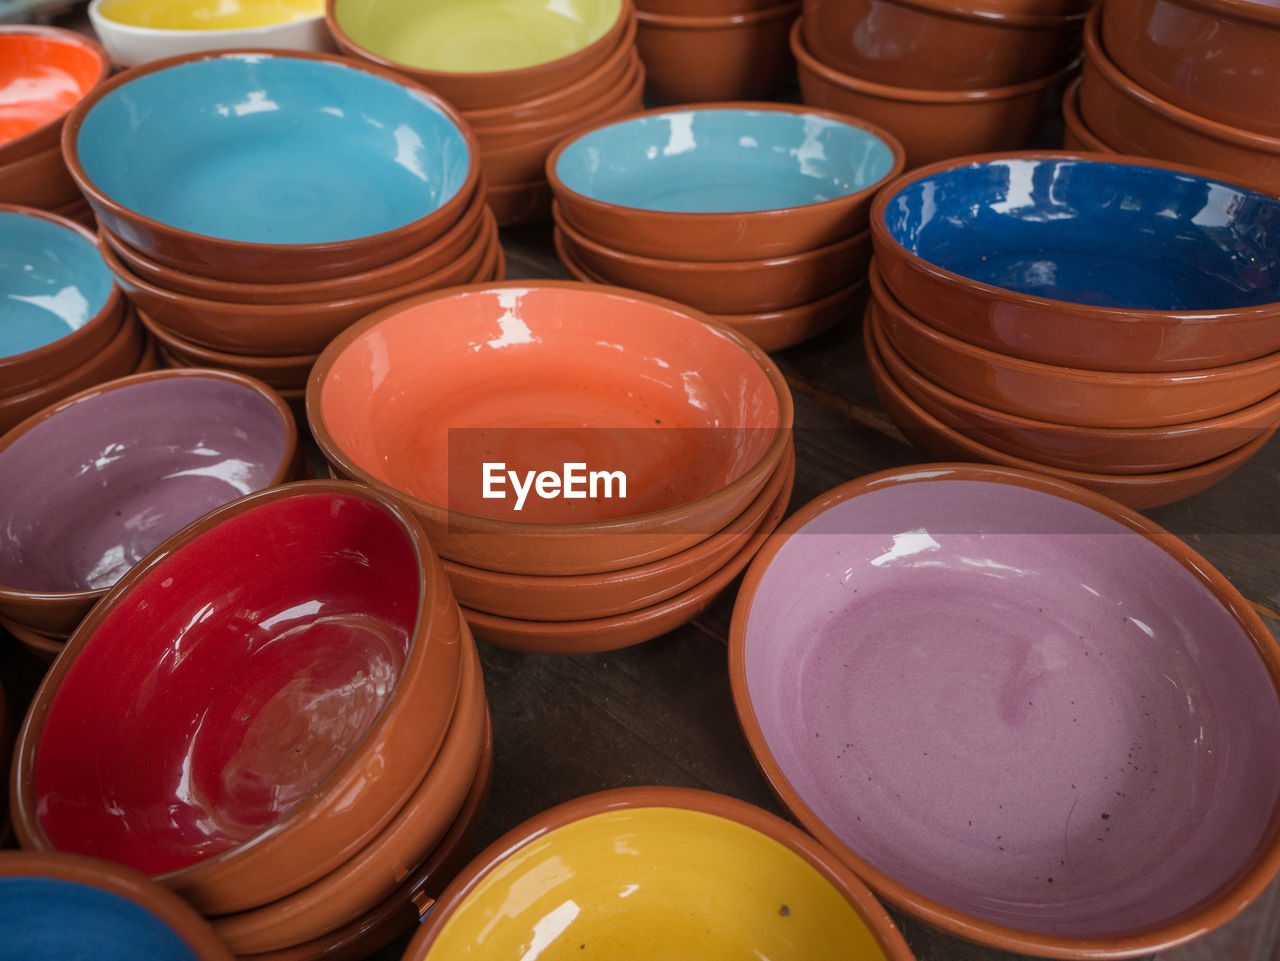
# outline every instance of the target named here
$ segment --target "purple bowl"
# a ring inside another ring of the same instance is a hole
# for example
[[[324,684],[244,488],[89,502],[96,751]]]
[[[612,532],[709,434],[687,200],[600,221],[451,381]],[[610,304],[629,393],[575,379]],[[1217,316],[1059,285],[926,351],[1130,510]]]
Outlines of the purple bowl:
[[[735,703],[754,752],[779,795],[804,825],[886,898],[926,921],[994,947],[1052,957],[1105,958],[1151,953],[1206,932],[1240,911],[1280,870],[1280,765],[1273,763],[1280,740],[1280,648],[1248,604],[1210,565],[1167,531],[1100,495],[1031,473],[970,465],[926,465],[872,475],[836,489],[790,517],[752,564],[734,612],[730,652]]]

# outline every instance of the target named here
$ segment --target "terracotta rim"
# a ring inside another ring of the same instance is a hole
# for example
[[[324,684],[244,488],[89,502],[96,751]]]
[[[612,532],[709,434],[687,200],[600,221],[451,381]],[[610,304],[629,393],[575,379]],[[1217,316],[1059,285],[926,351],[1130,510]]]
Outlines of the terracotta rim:
[[[637,18],[641,27],[691,31],[729,29],[752,26],[797,15],[801,8],[801,0],[792,1],[755,11],[720,15],[703,15],[691,16],[653,13],[641,10],[637,12]]]
[[[1005,483],[1065,498],[1115,520],[1165,551],[1218,599],[1250,637],[1280,697],[1280,647],[1245,598],[1210,563],[1173,534],[1136,512],[1106,497],[1073,484],[1036,473],[991,465],[946,462],[914,465],[873,473],[839,486],[813,500],[788,517],[760,551],[746,573],[732,615],[728,654],[731,687],[736,710],[754,757],[774,791],[801,824],[879,894],[909,914],[961,938],[1009,951],[1080,961],[1134,957],[1174,947],[1226,922],[1249,905],[1280,870],[1280,810],[1273,814],[1266,843],[1256,859],[1218,900],[1137,934],[1113,937],[1067,938],[1027,932],[975,918],[920,895],[886,875],[847,847],[800,799],[769,750],[750,700],[745,670],[746,625],[757,590],[778,552],[800,528],[837,504],[868,491],[905,483],[959,480]]]
[[[56,27],[31,24],[0,25],[0,34],[28,33],[81,46],[91,51],[99,60],[101,67],[99,74],[91,90],[85,94],[85,98],[109,77],[112,69],[110,61],[103,47],[93,38],[75,31]],[[56,128],[65,122],[71,111],[68,112],[17,138],[0,143],[0,163],[26,156],[29,151],[29,145],[39,137],[51,135]],[[52,142],[57,145],[57,138]]]
[[[1261,25],[1268,27],[1280,27],[1280,9],[1265,2],[1242,3],[1237,0],[1178,0],[1170,4],[1175,7],[1179,6],[1198,7],[1211,12],[1216,16],[1241,22],[1250,27]]]
[[[139,309],[136,316],[158,343],[160,350],[167,356],[183,362],[180,366],[189,366],[184,358],[174,351],[184,352],[204,364],[214,365],[231,364],[238,365],[234,369],[245,367],[262,367],[295,366],[299,368],[310,368],[319,354],[273,355],[242,355],[218,351],[184,339],[169,330]]]
[[[1080,0],[1080,2],[1065,4],[1069,9],[1059,13],[1036,13],[1026,9],[1011,11],[1000,11],[998,0],[986,0],[983,8],[984,0],[965,2],[961,0],[891,0],[890,5],[914,8],[931,14],[995,26],[1038,28],[1068,27],[1082,24],[1092,6],[1092,0]]]
[[[1061,103],[1061,109],[1065,131],[1078,140],[1086,151],[1095,152],[1101,162],[1110,162],[1110,156],[1118,152],[1104,143],[1085,123],[1079,112],[1079,95],[1081,80],[1077,77],[1067,87]],[[1064,146],[1064,150],[1072,149]]]

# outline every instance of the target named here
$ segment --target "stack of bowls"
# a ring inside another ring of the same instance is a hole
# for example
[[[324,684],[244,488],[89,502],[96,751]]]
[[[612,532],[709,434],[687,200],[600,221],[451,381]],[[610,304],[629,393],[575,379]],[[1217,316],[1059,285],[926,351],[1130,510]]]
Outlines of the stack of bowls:
[[[1006,468],[943,463],[872,474],[829,492],[790,516],[753,563],[739,593],[731,624],[729,662],[734,701],[751,749],[780,798],[803,826],[888,902],[933,926],[992,947],[1038,957],[1089,959],[1148,956],[1206,933],[1245,909],[1280,870],[1280,766],[1256,763],[1280,739],[1280,647],[1251,605],[1204,557],[1138,513],[1070,483]]]
[[[502,226],[545,219],[550,214],[550,194],[542,170],[548,154],[559,140],[601,120],[627,115],[641,109],[645,71],[636,50],[635,13],[630,0],[517,0],[479,7],[469,0],[328,0],[327,23],[340,48],[351,56],[395,70],[436,91],[457,107],[476,135],[488,184],[488,201]]]
[[[1274,4],[1223,0],[1109,0],[1091,15],[1086,30],[1086,57],[1078,89],[1068,95],[1084,134],[1067,130],[1079,140],[1091,137],[1119,153],[1158,158],[1208,169],[1267,193],[1280,193],[1280,27],[1280,10]]]
[[[568,282],[512,283],[424,295],[380,311],[338,337],[320,357],[308,386],[307,408],[312,430],[333,472],[401,498],[427,526],[477,638],[513,648],[562,652],[606,650],[658,637],[696,616],[732,582],[785,511],[794,473],[790,433],[793,415],[790,393],[777,367],[753,344],[691,309],[632,291]]]
[[[107,77],[110,67],[107,56],[96,42],[80,34],[56,27],[25,26],[0,26],[0,90],[5,91],[0,103],[0,203],[19,204],[49,210],[91,225],[93,215],[68,172],[60,151],[60,138],[65,116],[72,107]]]
[[[144,331],[119,290],[101,255],[96,238],[83,226],[63,217],[31,208],[0,204],[0,383],[0,434],[43,408],[92,385],[156,365]]]
[[[939,457],[979,460],[1038,470],[1107,494],[1135,508],[1153,507],[1194,494],[1230,473],[1264,445],[1280,422],[1280,200],[1179,168],[1118,156],[1112,162],[1085,155],[1029,153],[987,156],[937,164],[905,175],[884,189],[871,212],[876,258],[865,339],[874,377],[886,410],[921,448]]]
[[[486,207],[475,141],[455,111],[439,98],[396,74],[331,55],[263,51],[195,54],[159,61],[121,73],[95,90],[68,116],[63,145],[70,169],[97,212],[104,258],[172,361],[182,364],[212,364],[261,376],[298,403],[313,357],[344,327],[377,308],[413,293],[500,276],[504,269],[495,223]]]
[[[646,91],[650,99],[662,103],[752,100],[771,96],[794,78],[795,62],[789,50],[788,34],[801,9],[800,0],[661,0],[636,0],[638,21],[637,46],[647,71]]]
[[[798,64],[800,91],[805,102],[865,118],[885,127],[903,143],[909,168],[958,155],[1021,147],[1030,141],[1045,118],[1047,106],[1056,102],[1078,55],[1082,25],[1091,0],[805,0],[803,17],[792,32],[791,43]]]
[[[278,394],[253,379],[231,372],[186,370],[141,373],[96,386],[43,410],[0,437],[0,520],[11,548],[0,555],[0,614],[6,627],[45,658],[57,653],[87,612],[125,572],[171,534],[208,511],[251,492],[297,478],[304,467],[294,419]]]
[[[769,351],[807,339],[855,313],[850,306],[862,292],[871,248],[867,213],[876,190],[903,170],[903,154],[895,138],[876,127],[841,115],[802,106],[744,103],[659,110],[601,125],[559,145],[548,159],[547,176],[556,197],[556,246],[567,269],[580,280],[631,287],[689,304],[742,333]]]
[[[387,899],[422,894],[401,891],[407,878],[441,887],[440,864],[454,860],[479,816],[491,760],[486,703],[478,658],[442,570],[419,524],[395,502],[356,484],[304,481],[253,494],[218,509],[167,540],[114,587],[77,630],[35,694],[16,746],[12,787],[14,828],[23,847],[93,855],[144,872],[210,917],[219,936],[238,956],[318,957],[353,928],[365,929],[366,939],[390,941],[404,929],[370,923],[385,916]]]

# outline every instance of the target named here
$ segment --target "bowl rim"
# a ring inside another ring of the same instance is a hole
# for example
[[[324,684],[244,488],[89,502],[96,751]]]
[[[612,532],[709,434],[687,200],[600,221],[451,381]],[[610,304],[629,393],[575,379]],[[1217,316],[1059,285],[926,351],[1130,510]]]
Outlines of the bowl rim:
[[[637,20],[643,27],[683,31],[730,29],[750,27],[796,15],[801,8],[803,0],[785,0],[780,3],[756,10],[725,14],[681,15],[637,10]]]
[[[309,16],[254,26],[214,28],[162,28],[142,26],[115,19],[102,11],[101,7],[110,0],[90,0],[86,11],[94,29],[101,32],[101,23],[108,24],[107,29],[118,34],[139,38],[174,38],[194,35],[213,39],[239,36],[255,40],[270,41],[274,33],[283,32],[285,28],[309,28],[324,19],[323,9]]]
[[[1173,6],[1186,6],[1202,8],[1221,18],[1242,22],[1248,28],[1263,25],[1267,27],[1280,27],[1280,9],[1265,3],[1251,3],[1243,4],[1229,0],[1169,0]]]
[[[813,868],[853,907],[889,961],[914,961],[913,954],[884,907],[879,903],[864,882],[829,851],[799,828],[759,807],[734,797],[700,789],[681,787],[643,786],[614,788],[575,798],[538,813],[505,833],[476,856],[440,894],[404,953],[404,961],[421,961],[437,939],[441,930],[478,884],[517,851],[558,829],[597,815],[640,809],[673,809],[715,816],[738,824],[778,842]]]
[[[187,352],[214,369],[234,370],[239,368],[215,366],[223,364],[242,364],[259,367],[309,367],[318,356],[318,352],[310,354],[268,355],[235,354],[208,348],[180,337],[141,310],[135,310],[138,319],[157,343],[158,347],[171,356],[178,357],[174,350]],[[201,366],[193,364],[184,363],[180,366]]]
[[[1134,957],[1180,945],[1236,916],[1258,896],[1280,869],[1280,806],[1273,812],[1265,839],[1252,864],[1226,885],[1226,892],[1165,922],[1127,935],[1077,938],[1034,933],[980,919],[913,892],[853,852],[813,813],[792,788],[768,748],[750,699],[745,670],[746,625],[757,593],[774,557],[800,528],[834,506],[859,494],[892,486],[921,482],[978,481],[1008,484],[1061,497],[1111,518],[1160,548],[1189,573],[1229,611],[1248,637],[1280,698],[1280,646],[1249,603],[1216,568],[1175,535],[1138,512],[1102,495],[1048,475],[1003,466],[944,461],[887,469],[845,482],[813,499],[784,520],[757,555],[746,572],[733,609],[728,646],[728,663],[733,703],[753,756],[775,794],[808,831],[843,860],[879,894],[905,912],[958,937],[1005,950],[1079,961]]]
[[[932,263],[904,246],[891,236],[885,224],[885,213],[896,194],[916,182],[945,171],[1003,161],[1066,161],[1086,164],[1136,166],[1208,181],[1254,196],[1280,208],[1280,200],[1251,187],[1235,183],[1225,175],[1192,166],[1144,157],[1059,149],[1011,151],[974,154],[946,159],[918,167],[905,173],[881,190],[872,204],[870,220],[873,242],[878,259],[888,252],[897,260],[907,263],[913,271],[926,275],[932,280],[985,299],[1009,302],[1039,311],[1085,313],[1097,318],[1124,323],[1143,322],[1172,326],[1190,323],[1217,323],[1232,319],[1264,318],[1280,314],[1280,301],[1255,306],[1201,310],[1160,310],[1096,306],[1027,294],[975,280]]]
[[[978,0],[974,2],[962,2],[958,0],[887,0],[890,6],[914,8],[929,14],[963,20],[985,25],[1035,29],[1068,28],[1082,23],[1092,6],[1092,0],[1081,0],[1075,3],[1063,3],[1067,10],[1055,13],[1038,13],[1033,11],[1034,3],[1025,4],[1027,9],[1004,11],[996,9],[1002,4],[988,0]]]
[[[1064,125],[1064,132],[1074,136],[1082,145],[1081,152],[1090,153],[1100,158],[1114,155],[1118,152],[1111,148],[1086,125],[1079,111],[1080,78],[1076,77],[1068,85],[1064,92],[1060,107]],[[1073,149],[1064,145],[1062,149],[1067,150]]]
[[[323,52],[260,47],[189,52],[155,60],[122,71],[97,85],[68,112],[61,134],[62,154],[70,175],[92,206],[103,208],[113,216],[138,226],[155,235],[171,238],[209,250],[293,257],[357,251],[374,241],[384,242],[416,234],[429,223],[452,223],[471,198],[481,175],[479,146],[471,129],[456,109],[443,98],[407,76],[374,64]],[[145,216],[101,191],[83,169],[78,150],[78,133],[90,111],[107,95],[139,78],[168,69],[206,61],[251,59],[301,60],[327,63],[335,67],[360,71],[390,83],[437,111],[456,131],[468,149],[469,166],[460,188],[433,210],[414,220],[386,231],[339,240],[289,244],[272,244],[259,241],[241,241],[194,232]]]
[[[409,297],[370,314],[341,332],[321,353],[310,374],[306,389],[306,410],[313,435],[323,455],[338,464],[341,471],[367,485],[391,493],[420,514],[448,524],[466,524],[466,533],[510,535],[592,535],[655,531],[685,515],[695,506],[721,499],[727,492],[743,492],[759,480],[762,473],[776,467],[789,445],[794,424],[794,407],[790,389],[781,371],[768,355],[743,335],[698,310],[661,297],[626,288],[568,280],[517,279],[463,285]],[[768,380],[777,403],[777,423],[773,437],[764,454],[733,481],[695,499],[655,511],[611,519],[578,523],[528,523],[473,515],[427,501],[397,489],[355,463],[335,441],[323,415],[321,395],[330,370],[346,348],[377,325],[404,312],[438,300],[453,299],[474,294],[510,290],[559,290],[642,302],[681,317],[691,323],[702,323],[745,353]]]

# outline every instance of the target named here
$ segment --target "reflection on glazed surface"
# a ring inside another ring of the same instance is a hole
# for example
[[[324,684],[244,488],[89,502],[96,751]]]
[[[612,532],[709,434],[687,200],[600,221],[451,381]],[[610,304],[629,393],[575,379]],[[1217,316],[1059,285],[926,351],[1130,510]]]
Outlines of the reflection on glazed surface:
[[[94,84],[103,72],[103,63],[93,51],[82,44],[38,34],[15,31],[0,36],[0,144],[19,138],[66,114]]]

